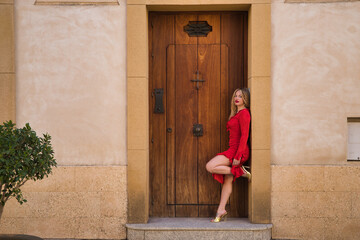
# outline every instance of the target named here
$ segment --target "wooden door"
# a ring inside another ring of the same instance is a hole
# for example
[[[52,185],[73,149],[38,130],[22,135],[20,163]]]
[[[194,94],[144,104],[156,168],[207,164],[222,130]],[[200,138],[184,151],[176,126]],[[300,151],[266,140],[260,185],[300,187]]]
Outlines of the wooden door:
[[[226,131],[226,124],[230,111],[231,94],[237,87],[246,87],[247,77],[247,12],[203,13],[149,13],[149,46],[150,54],[149,90],[151,94],[150,109],[150,216],[177,217],[213,217],[220,199],[221,185],[212,178],[205,168],[206,163],[219,152],[226,150],[228,146],[228,135]],[[247,217],[247,181],[239,178],[233,186],[233,192],[227,206],[228,211],[232,217]],[[200,34],[208,36],[192,36]]]

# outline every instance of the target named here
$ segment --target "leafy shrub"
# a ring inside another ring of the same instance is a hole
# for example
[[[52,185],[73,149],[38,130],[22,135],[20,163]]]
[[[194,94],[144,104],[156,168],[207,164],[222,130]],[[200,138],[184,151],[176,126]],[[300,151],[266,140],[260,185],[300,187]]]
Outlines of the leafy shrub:
[[[12,121],[8,121],[0,125],[0,218],[4,208],[6,201],[14,196],[21,205],[27,200],[23,197],[20,187],[28,180],[40,180],[49,175],[52,171],[52,167],[56,167],[56,161],[54,158],[54,152],[50,142],[51,136],[47,134],[43,134],[43,137],[38,137],[35,132],[28,123],[22,128],[16,128],[14,123]]]

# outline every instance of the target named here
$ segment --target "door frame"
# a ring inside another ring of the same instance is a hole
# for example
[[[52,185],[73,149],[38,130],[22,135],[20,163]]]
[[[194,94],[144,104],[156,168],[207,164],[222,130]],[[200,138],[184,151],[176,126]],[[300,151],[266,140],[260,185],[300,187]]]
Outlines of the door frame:
[[[176,1],[177,5],[163,5],[163,0],[127,0],[127,161],[128,223],[147,223],[149,216],[149,83],[148,20],[148,11],[248,11],[248,83],[251,93],[251,112],[252,116],[251,133],[252,143],[251,150],[252,162],[251,160],[252,181],[249,185],[249,218],[252,223],[270,223],[271,219],[271,179],[270,156],[270,141],[271,137],[270,124],[270,113],[271,105],[270,101],[271,81],[271,0],[258,0],[254,3],[248,0],[228,0],[229,4],[223,4],[224,0],[217,0],[208,5],[199,5],[198,0],[188,0]]]

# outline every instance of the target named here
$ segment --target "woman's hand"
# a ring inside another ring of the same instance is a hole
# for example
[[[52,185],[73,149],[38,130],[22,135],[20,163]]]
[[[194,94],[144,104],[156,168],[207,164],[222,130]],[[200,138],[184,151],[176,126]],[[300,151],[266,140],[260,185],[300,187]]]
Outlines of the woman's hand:
[[[233,159],[233,161],[232,165],[234,166],[238,166],[240,164],[240,160]]]

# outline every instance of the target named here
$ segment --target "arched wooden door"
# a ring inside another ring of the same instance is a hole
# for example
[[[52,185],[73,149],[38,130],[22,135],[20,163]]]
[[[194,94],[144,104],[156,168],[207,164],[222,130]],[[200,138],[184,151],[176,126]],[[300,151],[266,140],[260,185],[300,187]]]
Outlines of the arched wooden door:
[[[235,88],[247,86],[247,13],[241,12],[216,13],[150,13],[149,19],[150,81],[150,197],[150,216],[189,217],[204,217],[213,216],[216,211],[220,198],[221,185],[212,178],[211,174],[206,172],[205,165],[216,153],[226,150],[228,146],[228,135],[226,131],[226,124],[229,115],[231,95]],[[232,217],[246,217],[248,208],[247,193],[247,181],[239,178],[234,185],[233,193],[228,204],[227,208]]]

